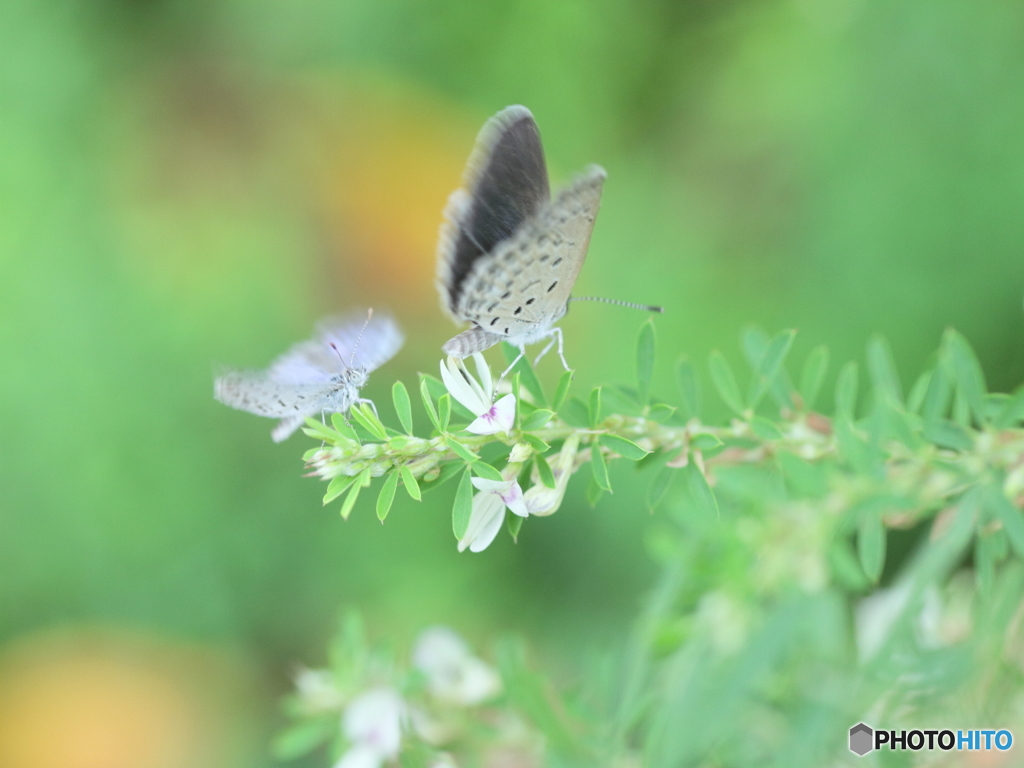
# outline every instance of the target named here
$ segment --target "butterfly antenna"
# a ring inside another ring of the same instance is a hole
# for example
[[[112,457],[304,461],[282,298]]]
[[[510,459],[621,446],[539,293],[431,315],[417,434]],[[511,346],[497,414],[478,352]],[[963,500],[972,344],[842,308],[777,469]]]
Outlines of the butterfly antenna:
[[[649,305],[600,297],[572,297],[568,301],[593,301],[623,306],[630,308],[651,312],[660,313],[664,312],[663,307],[659,306]]]
[[[367,311],[367,317],[360,331],[352,350],[351,360],[348,366],[350,369],[354,367],[355,356],[364,333],[371,319],[372,319],[373,309],[369,308]]]

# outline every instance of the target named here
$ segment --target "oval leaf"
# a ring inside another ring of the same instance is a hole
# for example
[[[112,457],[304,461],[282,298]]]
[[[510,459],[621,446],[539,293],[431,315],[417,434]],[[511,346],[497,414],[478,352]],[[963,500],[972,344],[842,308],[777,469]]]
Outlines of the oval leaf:
[[[738,415],[743,416],[743,405],[735,377],[730,367],[722,354],[716,350],[711,353],[709,360],[709,367],[712,380],[719,395],[728,408]]]
[[[400,423],[407,434],[413,435],[413,425],[411,403],[410,397],[406,388],[403,382],[399,380],[395,382],[392,388],[393,403]]]
[[[386,519],[393,502],[395,495],[399,478],[399,472],[395,471],[391,471],[382,487],[377,499],[376,506],[376,511],[378,519],[382,522]]]
[[[464,471],[455,495],[452,514],[453,529],[456,539],[461,540],[467,531],[472,511],[473,491],[469,471]]]
[[[648,405],[650,385],[653,374],[655,351],[655,336],[653,320],[649,318],[641,327],[638,339],[636,355],[637,375],[637,389],[638,399],[641,405]]]
[[[625,458],[633,461],[637,461],[645,457],[649,452],[630,440],[613,434],[604,434],[599,437],[599,442],[607,448]]]

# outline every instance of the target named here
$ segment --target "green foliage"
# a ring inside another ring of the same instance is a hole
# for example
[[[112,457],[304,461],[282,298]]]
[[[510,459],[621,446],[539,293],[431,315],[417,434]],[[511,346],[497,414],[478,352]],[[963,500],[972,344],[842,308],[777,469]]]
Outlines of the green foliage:
[[[828,755],[842,754],[843,733],[873,701],[885,700],[879,724],[918,695],[925,676],[898,673],[927,666],[931,646],[916,644],[915,618],[935,592],[976,596],[977,606],[1024,603],[1024,394],[988,394],[974,354],[961,334],[947,330],[934,367],[917,377],[906,398],[885,339],[873,337],[866,347],[867,392],[860,404],[857,361],[841,365],[835,383],[835,414],[829,418],[814,410],[828,372],[829,353],[820,345],[802,363],[799,388],[794,387],[786,366],[795,333],[746,328],[740,341],[752,373],[746,398],[723,354],[712,352],[707,372],[731,414],[729,425],[703,423],[698,370],[684,358],[676,365],[679,404],[660,403],[651,392],[655,362],[652,325],[645,322],[637,343],[637,391],[611,385],[593,387],[585,401],[570,395],[571,374],[561,375],[551,409],[519,402],[513,427],[482,435],[447,430],[447,415],[458,399],[420,381],[427,416],[440,433],[425,439],[387,429],[366,406],[352,410],[362,438],[346,422],[310,423],[306,432],[326,445],[306,455],[315,472],[329,481],[325,504],[345,494],[344,517],[373,476],[387,476],[377,499],[377,517],[386,519],[400,478],[413,498],[459,473],[451,524],[461,547],[482,522],[472,522],[476,498],[521,483],[534,514],[552,514],[561,500],[568,474],[590,464],[586,500],[592,505],[612,489],[611,463],[620,459],[652,467],[645,503],[664,521],[651,550],[665,571],[619,670],[623,686],[607,694],[621,706],[587,704],[585,720],[571,725],[558,711],[584,711],[571,698],[552,708],[543,678],[517,672],[514,654],[503,663],[510,703],[548,740],[548,752],[568,765],[599,755],[642,756],[643,765],[672,766],[714,755],[724,765],[747,765],[745,754],[783,754],[755,728],[738,734],[729,713],[749,710],[796,727],[786,714],[824,696],[831,712],[800,755],[785,757],[787,764],[818,764]],[[1012,610],[981,619],[969,643],[992,644],[1005,635]],[[321,737],[320,725],[309,723],[282,736],[278,750],[290,754]],[[528,362],[518,362],[510,386],[540,403]],[[953,702],[966,677],[937,669],[932,676]],[[854,692],[847,697],[821,693],[813,676],[816,668],[832,670],[837,690]],[[507,514],[504,528],[516,540],[525,518]],[[864,597],[898,602],[875,617]],[[492,482],[497,490],[473,490],[471,474]],[[401,391],[392,390],[402,427]],[[846,617],[856,615],[856,634]]]

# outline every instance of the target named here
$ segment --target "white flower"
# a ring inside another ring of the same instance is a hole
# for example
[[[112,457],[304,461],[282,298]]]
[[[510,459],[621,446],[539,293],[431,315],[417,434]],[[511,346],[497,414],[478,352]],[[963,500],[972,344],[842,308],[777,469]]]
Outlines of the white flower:
[[[459,635],[447,627],[432,627],[423,631],[417,639],[413,652],[413,664],[426,675],[430,693],[441,701],[467,706],[477,704],[495,696],[502,689],[499,675],[487,664],[471,654],[470,649]]]
[[[505,512],[505,504],[497,494],[487,492],[474,495],[470,520],[466,531],[463,537],[458,543],[458,551],[462,552],[469,548],[471,552],[480,552],[487,548],[496,536],[504,520]]]
[[[295,682],[298,695],[305,709],[310,712],[318,712],[340,708],[343,700],[340,692],[335,685],[333,676],[328,670],[315,670],[303,667],[295,674]]]
[[[555,481],[555,488],[549,488],[541,482],[538,471],[535,467],[530,477],[534,484],[523,494],[529,514],[540,516],[552,515],[559,507],[564,497],[569,479],[573,473],[580,440],[578,435],[574,434],[566,439],[560,452],[549,464]]]
[[[384,762],[398,757],[401,743],[401,723],[405,708],[403,698],[393,689],[386,686],[367,690],[348,704],[342,718],[342,729],[351,746],[333,768],[379,768]]]
[[[498,481],[475,477],[470,479],[472,483],[480,492],[474,496],[470,520],[465,533],[458,544],[458,551],[462,552],[469,548],[471,552],[480,552],[487,548],[496,536],[504,520],[506,507],[518,516],[527,517],[529,513],[526,504],[525,496],[516,479],[521,469],[522,464],[508,464],[502,472],[503,480]]]
[[[514,395],[508,395],[492,403],[495,392],[492,377],[486,362],[481,353],[474,353],[473,357],[476,365],[479,381],[470,374],[461,359],[449,356],[446,361],[442,360],[440,366],[442,380],[452,397],[468,409],[476,418],[466,429],[472,433],[484,435],[511,431],[514,425],[516,402]]]
[[[477,477],[473,477],[470,482],[480,491],[496,494],[509,509],[515,514],[526,518],[529,514],[524,498],[523,492],[519,484],[515,479],[504,481],[496,481]]]

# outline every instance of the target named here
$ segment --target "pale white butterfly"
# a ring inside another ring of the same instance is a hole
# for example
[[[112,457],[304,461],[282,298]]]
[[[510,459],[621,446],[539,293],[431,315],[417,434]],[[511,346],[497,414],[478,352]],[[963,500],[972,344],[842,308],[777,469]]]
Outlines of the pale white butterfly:
[[[559,354],[565,367],[561,330],[553,325],[567,312],[571,292],[584,261],[597,215],[606,172],[593,164],[551,200],[543,149],[536,123],[528,108],[516,105],[502,110],[484,125],[465,169],[462,188],[450,195],[438,243],[438,286],[444,308],[458,322],[470,322],[473,327],[446,342],[444,352],[462,358],[506,340],[524,353],[525,346],[547,338],[552,339],[538,357],[538,361],[557,340]],[[660,313],[660,308],[612,301]]]
[[[247,371],[227,371],[215,379],[214,398],[228,406],[259,415],[281,419],[270,435],[276,443],[284,440],[303,424],[306,417],[346,411],[359,400],[359,389],[366,384],[370,372],[387,362],[401,347],[405,338],[390,314],[359,311],[326,318],[317,324],[315,338],[294,345],[265,370]]]

